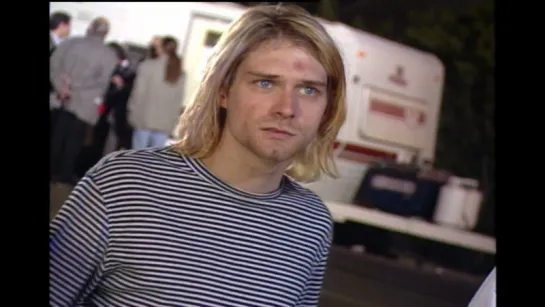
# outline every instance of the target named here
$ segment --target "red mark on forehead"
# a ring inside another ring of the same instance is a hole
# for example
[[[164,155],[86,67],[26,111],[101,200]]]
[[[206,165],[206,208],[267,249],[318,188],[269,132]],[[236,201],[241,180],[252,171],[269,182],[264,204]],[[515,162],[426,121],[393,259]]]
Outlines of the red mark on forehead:
[[[293,65],[296,70],[301,71],[299,70],[304,70],[306,67],[305,63],[301,62],[303,61],[297,60],[296,60]]]

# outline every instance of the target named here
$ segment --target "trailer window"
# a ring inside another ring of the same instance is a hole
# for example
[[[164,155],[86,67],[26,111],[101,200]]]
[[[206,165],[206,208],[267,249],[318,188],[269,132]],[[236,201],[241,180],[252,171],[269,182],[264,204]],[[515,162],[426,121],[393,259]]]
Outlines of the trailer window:
[[[213,31],[207,31],[207,32],[204,45],[207,47],[214,47],[217,43],[222,34],[221,32]]]

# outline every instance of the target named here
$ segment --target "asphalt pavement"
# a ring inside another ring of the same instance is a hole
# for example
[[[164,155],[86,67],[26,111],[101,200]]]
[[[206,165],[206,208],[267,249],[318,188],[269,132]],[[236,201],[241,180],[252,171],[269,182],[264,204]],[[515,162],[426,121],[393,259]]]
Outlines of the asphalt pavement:
[[[335,246],[331,253],[320,307],[344,306],[349,307],[359,306],[364,307],[466,307],[485,277],[479,277],[430,267],[418,268],[411,265],[367,254],[357,254],[344,248]]]

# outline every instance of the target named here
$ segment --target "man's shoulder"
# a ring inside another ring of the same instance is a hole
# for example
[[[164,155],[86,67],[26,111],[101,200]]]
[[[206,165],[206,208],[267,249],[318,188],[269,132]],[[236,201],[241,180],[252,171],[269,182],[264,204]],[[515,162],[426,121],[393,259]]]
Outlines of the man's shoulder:
[[[184,160],[168,146],[161,147],[141,149],[122,150],[113,152],[105,156],[86,173],[95,177],[102,177],[114,174],[121,170],[135,170],[139,168],[148,168],[161,163],[172,162],[168,160],[174,160],[178,163],[183,163]]]
[[[63,47],[72,45],[85,42],[86,41],[84,37],[80,36],[72,36],[74,37],[70,37],[64,40],[57,46],[62,47]]]
[[[292,189],[295,193],[300,195],[299,197],[306,199],[304,200],[310,202],[315,202],[323,204],[323,202],[321,198],[313,191],[305,187],[301,184],[295,180],[287,176],[285,178],[288,186],[289,186],[291,191]]]
[[[300,184],[289,177],[286,191],[284,194],[287,199],[284,199],[283,203],[289,203],[289,212],[294,213],[297,218],[296,220],[300,227],[305,228],[308,236],[318,238],[324,242],[328,242],[323,246],[329,246],[331,242],[333,233],[333,220],[331,212],[324,202],[316,193]]]
[[[59,45],[70,43],[83,41],[84,39],[84,37],[82,36],[70,36],[61,41],[61,43]]]
[[[75,37],[70,37],[63,40],[57,45],[55,46],[54,47],[52,51],[56,52],[58,50],[62,50],[67,51],[68,49],[72,49],[73,46],[76,46],[82,43],[83,42],[83,38],[78,36],[73,36]]]
[[[116,59],[117,57],[114,51],[108,46],[104,43],[104,41],[99,39],[82,36],[78,37],[76,37],[69,39],[71,40],[71,44],[76,45],[77,45],[81,48],[90,49],[88,50],[93,52],[93,53],[97,52],[101,52],[104,54],[113,55]]]
[[[327,220],[332,220],[332,216],[329,209],[321,198],[313,191],[305,187],[291,178],[287,177],[286,176],[288,189],[285,196],[291,199],[299,205],[306,213],[311,215],[314,217],[319,217],[323,218]]]

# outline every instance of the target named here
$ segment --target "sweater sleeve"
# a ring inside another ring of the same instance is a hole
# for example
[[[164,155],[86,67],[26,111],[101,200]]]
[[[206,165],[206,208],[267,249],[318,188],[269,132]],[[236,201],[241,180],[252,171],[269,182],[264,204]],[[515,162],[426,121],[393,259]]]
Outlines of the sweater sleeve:
[[[50,290],[50,306],[74,306],[83,301],[93,290],[100,280],[103,270],[103,265],[108,243],[108,220],[102,195],[91,175],[88,174],[78,183],[66,201],[50,224],[49,254],[50,260],[49,286]]]
[[[319,305],[320,296],[327,267],[329,252],[332,242],[332,229],[330,228],[327,233],[326,240],[323,242],[321,255],[319,259],[314,266],[311,274],[305,286],[304,290],[300,299],[296,306],[301,307],[315,307]]]

